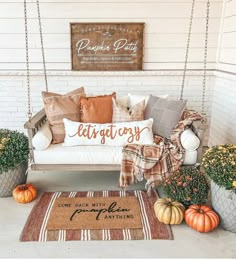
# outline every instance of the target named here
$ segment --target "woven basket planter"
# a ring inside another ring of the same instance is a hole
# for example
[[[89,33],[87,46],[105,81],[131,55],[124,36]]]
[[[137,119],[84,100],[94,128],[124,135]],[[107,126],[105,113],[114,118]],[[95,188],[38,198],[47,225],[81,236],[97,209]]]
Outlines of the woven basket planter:
[[[27,179],[27,175],[26,173],[28,165],[28,162],[23,162],[25,163],[20,164],[17,168],[10,170],[4,173],[0,174],[0,197],[7,197],[12,196],[12,192],[14,188],[18,185],[23,184],[25,184]]]
[[[226,189],[217,185],[215,182],[211,181],[211,186],[212,206],[217,213],[219,214],[220,218],[220,226],[226,230],[233,232],[236,232],[236,196],[235,192]]]

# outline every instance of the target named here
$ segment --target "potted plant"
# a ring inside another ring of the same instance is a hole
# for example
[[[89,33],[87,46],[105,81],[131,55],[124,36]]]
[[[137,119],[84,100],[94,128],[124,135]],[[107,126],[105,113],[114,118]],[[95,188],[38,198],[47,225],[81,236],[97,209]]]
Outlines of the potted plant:
[[[207,179],[203,173],[195,167],[181,167],[180,170],[175,172],[165,179],[164,183],[163,183],[165,195],[173,200],[180,201],[186,208],[193,204],[205,204],[208,198],[209,186]]]
[[[28,156],[29,152],[28,139],[24,134],[17,131],[10,130],[6,129],[0,129],[0,197],[4,197],[11,196],[13,190],[17,185],[21,184],[26,183],[27,175],[26,173],[28,165]]]
[[[214,146],[207,150],[203,155],[201,164],[207,174],[211,180],[211,195],[212,205],[215,211],[219,214],[220,218],[220,225],[225,229],[236,233],[236,145],[230,144],[223,144]]]

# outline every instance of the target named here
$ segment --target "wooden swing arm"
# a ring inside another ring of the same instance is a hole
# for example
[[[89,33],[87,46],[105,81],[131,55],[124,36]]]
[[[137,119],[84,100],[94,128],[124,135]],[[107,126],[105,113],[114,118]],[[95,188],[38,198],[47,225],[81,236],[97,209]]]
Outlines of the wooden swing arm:
[[[44,123],[46,120],[46,116],[45,111],[46,110],[42,109],[32,117],[24,124],[24,128],[27,129],[29,143],[30,157],[31,160],[34,161],[33,145],[32,142],[33,137]]]

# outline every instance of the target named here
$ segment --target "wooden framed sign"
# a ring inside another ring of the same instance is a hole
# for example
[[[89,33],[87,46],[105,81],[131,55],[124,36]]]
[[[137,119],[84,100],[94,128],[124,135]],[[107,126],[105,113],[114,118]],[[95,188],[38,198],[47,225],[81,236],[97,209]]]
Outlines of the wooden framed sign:
[[[143,52],[143,39],[144,23],[70,23],[71,31],[71,48],[72,70],[89,70],[91,71],[102,70],[106,71],[111,70],[142,70]]]

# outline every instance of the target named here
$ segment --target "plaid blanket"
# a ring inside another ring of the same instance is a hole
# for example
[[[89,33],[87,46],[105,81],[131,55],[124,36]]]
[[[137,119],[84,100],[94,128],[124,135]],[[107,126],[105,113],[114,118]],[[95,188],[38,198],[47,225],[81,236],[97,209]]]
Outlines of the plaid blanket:
[[[179,169],[179,168],[183,162],[184,156],[184,150],[181,144],[180,140],[180,136],[183,131],[191,125],[193,121],[199,120],[203,119],[201,115],[195,111],[191,110],[185,110],[182,115],[181,119],[172,132],[170,139],[163,138],[159,136],[154,136],[155,145],[145,145],[129,144],[123,147],[122,156],[123,154],[122,160],[119,184],[120,188],[124,188],[133,183],[137,181],[142,181],[144,177],[147,181],[146,184],[146,188],[149,192],[151,188],[152,188],[158,185],[167,177],[173,172]]]

